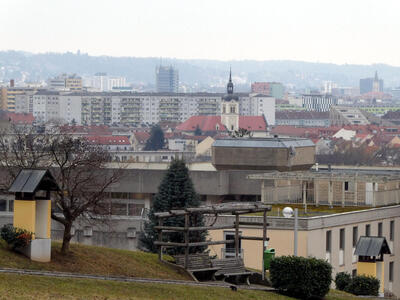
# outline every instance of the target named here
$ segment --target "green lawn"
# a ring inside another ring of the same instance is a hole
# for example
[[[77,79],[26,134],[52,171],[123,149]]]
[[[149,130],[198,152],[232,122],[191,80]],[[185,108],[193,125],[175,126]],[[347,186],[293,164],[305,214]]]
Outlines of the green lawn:
[[[99,280],[62,278],[9,274],[0,274],[0,299],[262,299],[270,299],[287,300],[291,298],[270,292],[245,290],[239,289],[236,293],[229,289],[214,287],[196,287],[192,286],[142,283],[131,283]],[[165,279],[190,280],[188,276],[164,264],[159,263],[157,255],[136,251],[130,251],[74,244],[71,245],[71,253],[66,256],[62,256],[59,251],[61,244],[55,241],[52,246],[52,261],[48,263],[33,262],[21,255],[8,250],[4,241],[0,241],[0,267],[37,270],[68,272],[101,275],[108,275]],[[347,294],[332,290],[325,300],[337,300],[342,299],[351,300],[359,299]]]
[[[189,276],[159,262],[156,254],[152,254],[139,251],[131,251],[75,244],[71,244],[71,253],[66,256],[60,254],[61,243],[57,242],[53,242],[52,247],[52,259],[50,263],[45,263],[33,262],[24,256],[8,250],[4,241],[0,239],[0,267],[24,269],[42,270],[88,274],[136,277],[184,280],[191,280]]]
[[[269,300],[273,299],[282,300],[287,300],[294,299],[271,292],[260,291],[240,290],[235,292],[225,288],[209,287],[198,287],[178,285],[114,282],[108,282],[99,280],[54,278],[48,277],[10,274],[0,274],[0,299],[175,299],[189,299],[193,300],[202,299],[250,299]],[[338,299],[352,300],[359,299],[340,292],[332,291],[325,300],[340,300]]]
[[[198,287],[178,285],[114,282],[109,282],[98,280],[74,279],[53,278],[37,276],[11,275],[0,274],[0,298],[11,299],[172,299],[176,300],[181,299],[229,299],[233,300],[238,299],[277,299],[286,300],[290,298],[273,293],[260,291],[255,291],[239,290],[235,292],[225,288],[209,287]]]

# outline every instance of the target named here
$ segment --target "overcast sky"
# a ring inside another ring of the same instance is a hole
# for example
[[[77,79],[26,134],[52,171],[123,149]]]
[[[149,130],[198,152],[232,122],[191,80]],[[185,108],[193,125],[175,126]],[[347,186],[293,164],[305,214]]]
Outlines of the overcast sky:
[[[232,60],[254,59],[259,60],[283,59],[322,62],[366,64],[385,63],[400,66],[400,0],[257,0],[238,1],[232,0],[78,0],[16,0],[10,1],[0,0],[0,50],[22,50],[34,52],[54,52],[79,51],[93,55],[193,58]]]

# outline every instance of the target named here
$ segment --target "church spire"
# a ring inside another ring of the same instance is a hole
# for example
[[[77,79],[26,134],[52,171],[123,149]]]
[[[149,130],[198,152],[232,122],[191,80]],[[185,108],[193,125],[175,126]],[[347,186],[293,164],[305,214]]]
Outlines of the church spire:
[[[233,85],[231,73],[231,69],[230,67],[229,81],[227,85],[227,94],[231,95],[232,93],[233,95]]]
[[[374,80],[376,81],[380,80],[378,78],[378,74],[376,70],[375,72],[375,76]]]

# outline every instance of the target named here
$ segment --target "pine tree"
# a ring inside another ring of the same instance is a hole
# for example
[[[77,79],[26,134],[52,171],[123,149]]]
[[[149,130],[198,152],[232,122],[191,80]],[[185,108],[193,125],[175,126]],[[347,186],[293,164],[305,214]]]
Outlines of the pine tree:
[[[173,160],[158,189],[158,193],[154,197],[153,205],[149,213],[149,220],[145,225],[144,231],[140,238],[143,247],[152,252],[157,252],[157,247],[153,244],[158,238],[158,233],[153,227],[158,225],[158,220],[153,214],[157,212],[164,212],[173,209],[181,209],[189,207],[196,207],[200,206],[200,200],[194,189],[193,183],[189,176],[189,172],[183,160]],[[178,216],[165,219],[163,225],[166,226],[171,226],[184,227],[184,216]],[[163,236],[166,240],[173,242],[184,242],[184,234],[181,232],[176,232],[172,233],[164,233]],[[197,242],[201,242],[206,240],[207,232],[201,231],[194,231],[190,233],[190,241]],[[204,220],[203,215],[199,214],[190,219],[190,226],[204,226]],[[168,248],[168,253],[172,255],[184,253],[184,247],[178,247],[174,248]],[[190,247],[190,253],[204,252],[207,247]]]
[[[195,130],[194,133],[195,136],[201,136],[202,134],[202,132],[199,126],[200,125],[197,125]]]
[[[150,137],[147,141],[144,150],[147,151],[155,151],[163,148],[165,143],[164,142],[164,134],[160,126],[159,125],[155,125],[157,126],[152,127],[150,135]]]

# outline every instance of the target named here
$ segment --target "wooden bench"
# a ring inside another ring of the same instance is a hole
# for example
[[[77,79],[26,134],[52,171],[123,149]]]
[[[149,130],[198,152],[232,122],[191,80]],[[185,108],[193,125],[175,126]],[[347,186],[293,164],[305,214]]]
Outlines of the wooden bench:
[[[186,269],[193,274],[196,279],[201,280],[207,280],[214,279],[214,274],[221,268],[213,266],[210,256],[206,253],[202,253],[200,254],[190,254],[188,257],[188,265]],[[185,260],[185,255],[178,255],[174,256],[176,264],[184,268]]]
[[[234,277],[235,283],[237,284],[242,281],[245,281],[247,285],[250,285],[249,278],[253,273],[246,270],[244,264],[243,259],[239,258],[228,258],[224,259],[216,259],[212,260],[212,266],[219,269],[215,274],[215,278],[221,277],[225,282],[225,278]]]

